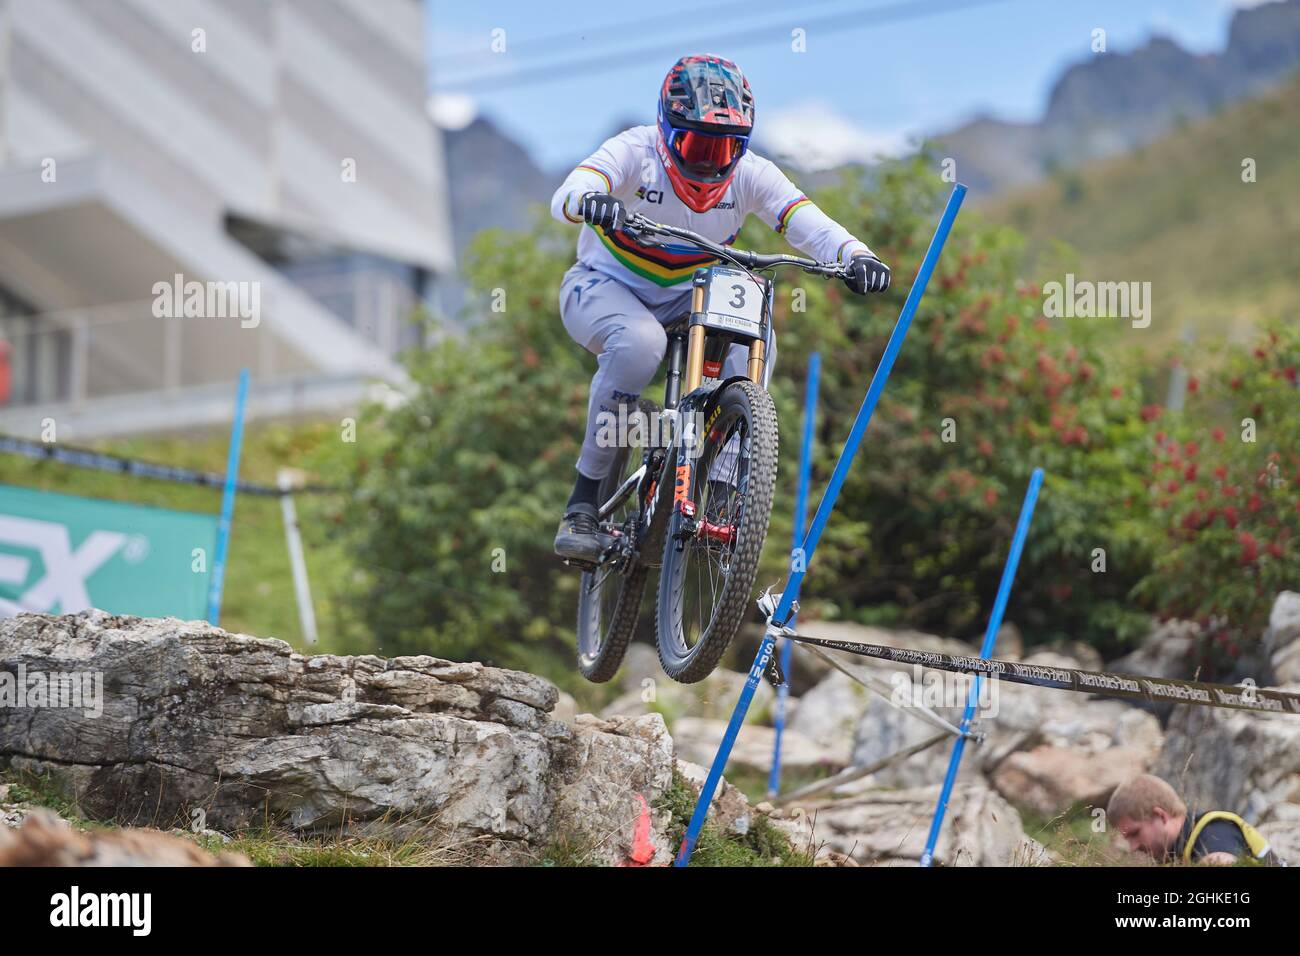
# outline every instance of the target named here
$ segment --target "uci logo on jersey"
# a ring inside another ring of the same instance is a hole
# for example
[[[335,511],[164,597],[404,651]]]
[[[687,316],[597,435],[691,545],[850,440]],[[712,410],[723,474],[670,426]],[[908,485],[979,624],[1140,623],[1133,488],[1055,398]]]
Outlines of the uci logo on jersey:
[[[635,193],[637,197],[649,203],[662,204],[664,195],[663,190],[649,189],[645,186],[640,186]]]

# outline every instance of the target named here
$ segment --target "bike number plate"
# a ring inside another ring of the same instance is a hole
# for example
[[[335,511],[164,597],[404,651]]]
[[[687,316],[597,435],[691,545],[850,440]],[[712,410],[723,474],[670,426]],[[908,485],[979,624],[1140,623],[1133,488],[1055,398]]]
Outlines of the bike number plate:
[[[711,269],[705,305],[706,318],[705,324],[709,327],[758,338],[763,337],[763,313],[767,289],[766,282],[745,271],[715,266]]]

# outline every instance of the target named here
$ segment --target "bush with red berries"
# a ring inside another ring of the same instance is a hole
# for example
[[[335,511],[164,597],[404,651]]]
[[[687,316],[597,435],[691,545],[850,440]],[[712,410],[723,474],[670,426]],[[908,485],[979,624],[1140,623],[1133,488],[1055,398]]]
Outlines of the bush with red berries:
[[[1047,320],[1041,287],[1024,279],[1024,247],[1017,233],[982,222],[977,210],[965,210],[951,235],[805,583],[806,603],[825,613],[972,637],[983,631],[1032,469],[1039,465],[1048,473],[1007,615],[1033,640],[1076,637],[1113,651],[1147,631],[1150,616],[1132,601],[1131,590],[1151,568],[1153,549],[1144,483],[1148,411],[1139,366],[1104,350],[1128,325],[1113,319]],[[814,497],[829,474],[910,287],[948,188],[920,161],[888,168],[871,189],[854,183],[817,196],[823,207],[869,243],[894,268],[895,282],[888,297],[852,297],[833,284],[791,279],[806,297],[806,310],[798,312],[788,285],[777,298],[782,367],[774,380],[784,436],[796,435],[805,355],[816,348],[823,361]],[[778,577],[789,532],[789,497],[776,504],[770,574]],[[794,488],[795,446],[786,439],[784,490]]]
[[[1211,366],[1189,377],[1186,412],[1167,421],[1153,420],[1149,443],[1148,496],[1162,541],[1151,573],[1137,591],[1164,615],[1196,619],[1203,625],[1199,662],[1212,673],[1230,670],[1234,661],[1257,644],[1277,592],[1300,587],[1300,393],[1297,382],[1300,359],[1300,328],[1280,325],[1269,329],[1247,349],[1227,349]]]

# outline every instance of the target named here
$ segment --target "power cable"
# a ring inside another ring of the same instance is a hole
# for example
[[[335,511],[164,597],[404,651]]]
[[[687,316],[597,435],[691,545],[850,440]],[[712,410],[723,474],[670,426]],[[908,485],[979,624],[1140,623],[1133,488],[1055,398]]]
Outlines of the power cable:
[[[516,71],[497,70],[449,82],[435,87],[434,93],[468,89],[478,92],[549,82],[580,73],[604,72],[628,65],[631,60],[667,57],[687,46],[696,47],[723,43],[730,47],[750,46],[772,39],[778,25],[774,24],[736,32],[689,37],[671,44],[665,43],[536,66]],[[940,15],[964,12],[1006,2],[1002,0],[907,0],[887,6],[870,9],[871,16],[855,19],[842,13],[805,19],[799,26],[805,29],[834,25],[844,32]]]
[[[520,41],[510,41],[510,57],[526,56],[534,49],[547,53],[574,43],[585,43],[592,37],[621,34],[641,37],[668,29],[678,29],[681,24],[662,14],[656,17],[610,24],[540,37],[528,37]],[[771,0],[767,2],[752,0],[742,0],[710,6],[694,7],[688,12],[692,17],[701,20],[734,12],[754,15],[759,7],[789,8],[788,0]],[[472,66],[481,61],[487,50],[462,49],[443,55],[434,54],[432,59],[436,68],[464,65]],[[828,0],[814,0],[814,5],[824,5]],[[841,3],[845,0],[832,0]]]

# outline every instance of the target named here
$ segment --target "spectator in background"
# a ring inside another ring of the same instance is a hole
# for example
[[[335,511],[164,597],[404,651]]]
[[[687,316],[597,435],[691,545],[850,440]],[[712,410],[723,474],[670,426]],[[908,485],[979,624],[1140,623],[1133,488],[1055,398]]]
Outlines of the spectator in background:
[[[1220,810],[1201,813],[1189,810],[1172,786],[1160,777],[1144,773],[1118,787],[1108,803],[1107,816],[1110,826],[1122,834],[1132,852],[1145,852],[1158,862],[1202,863],[1212,865],[1233,865],[1246,860],[1267,865],[1286,865],[1271,849],[1263,835],[1234,812]]]

